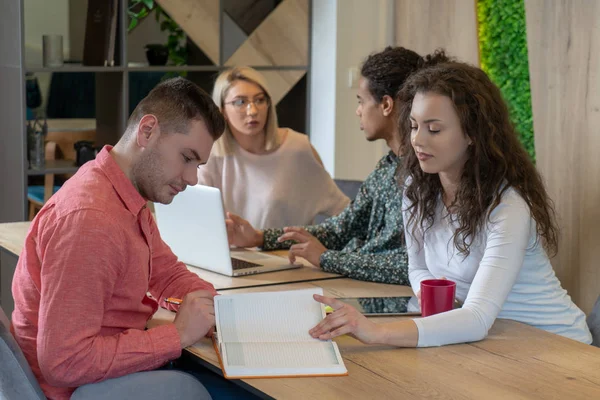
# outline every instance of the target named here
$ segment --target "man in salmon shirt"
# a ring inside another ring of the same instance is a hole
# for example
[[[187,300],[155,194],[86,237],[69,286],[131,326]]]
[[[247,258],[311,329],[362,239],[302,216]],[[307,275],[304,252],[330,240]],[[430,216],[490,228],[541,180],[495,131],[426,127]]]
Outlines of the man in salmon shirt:
[[[207,161],[214,141],[224,132],[224,119],[209,95],[194,84],[181,77],[159,83],[138,105],[129,119],[125,133],[114,147],[105,146],[94,161],[86,163],[44,206],[32,223],[16,269],[12,288],[15,304],[12,320],[12,330],[44,392],[50,399],[91,398],[143,398],[147,399],[188,398],[211,398],[203,385],[191,375],[177,370],[157,369],[180,356],[182,350],[206,335],[214,325],[213,286],[189,272],[161,239],[152,215],[146,206],[147,201],[169,204],[177,193],[197,183],[197,167]],[[160,306],[171,309],[163,300],[168,297],[184,297],[173,323],[145,330],[146,323]]]

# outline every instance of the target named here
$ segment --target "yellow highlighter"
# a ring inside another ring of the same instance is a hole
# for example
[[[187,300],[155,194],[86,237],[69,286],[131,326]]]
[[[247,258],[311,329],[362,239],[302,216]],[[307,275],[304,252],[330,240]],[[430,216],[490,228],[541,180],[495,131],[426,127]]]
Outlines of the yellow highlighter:
[[[329,314],[334,312],[334,309],[330,306],[325,306],[325,310],[326,314]]]

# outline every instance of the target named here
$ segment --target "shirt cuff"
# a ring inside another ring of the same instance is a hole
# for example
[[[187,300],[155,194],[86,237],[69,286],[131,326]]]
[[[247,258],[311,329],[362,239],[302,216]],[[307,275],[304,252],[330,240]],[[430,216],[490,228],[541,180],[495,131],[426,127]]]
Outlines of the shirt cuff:
[[[181,344],[179,334],[174,324],[166,324],[150,329],[154,353],[156,356],[158,364],[175,359],[181,356]]]
[[[331,250],[327,250],[321,254],[320,261],[320,268],[325,272],[344,274],[344,271],[342,267],[339,267],[338,257],[337,256],[339,252]]]
[[[204,290],[212,292],[213,296],[217,296],[217,292],[213,284],[207,281],[205,281],[200,278],[198,278],[202,281],[198,283],[198,285],[191,291]]]
[[[285,249],[289,248],[295,241],[287,241],[280,243],[276,240],[284,233],[283,229],[265,229],[263,232],[263,241],[262,250],[267,251]]]

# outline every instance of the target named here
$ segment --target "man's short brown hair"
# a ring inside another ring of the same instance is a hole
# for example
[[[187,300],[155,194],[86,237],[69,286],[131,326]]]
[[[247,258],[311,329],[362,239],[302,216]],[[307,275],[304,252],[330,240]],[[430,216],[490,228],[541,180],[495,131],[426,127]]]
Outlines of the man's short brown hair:
[[[157,85],[137,106],[129,118],[126,132],[130,131],[141,119],[144,115],[151,114],[157,117],[162,131],[166,133],[187,133],[190,120],[203,120],[213,140],[217,140],[222,134],[225,128],[225,121],[219,109],[208,94],[194,83],[184,78],[178,77],[166,80]]]

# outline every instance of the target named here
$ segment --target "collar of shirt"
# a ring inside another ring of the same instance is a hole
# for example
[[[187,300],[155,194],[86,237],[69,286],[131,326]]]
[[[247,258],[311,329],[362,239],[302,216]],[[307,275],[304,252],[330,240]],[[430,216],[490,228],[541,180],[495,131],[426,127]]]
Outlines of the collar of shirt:
[[[110,154],[113,147],[106,144],[96,157],[96,162],[98,166],[105,174],[113,186],[117,194],[122,200],[127,209],[136,217],[140,212],[146,206],[147,200],[142,197],[130,180],[121,169],[114,159]]]
[[[387,156],[387,159],[388,163],[393,164],[397,164],[399,160],[399,158],[394,152],[390,150]]]

